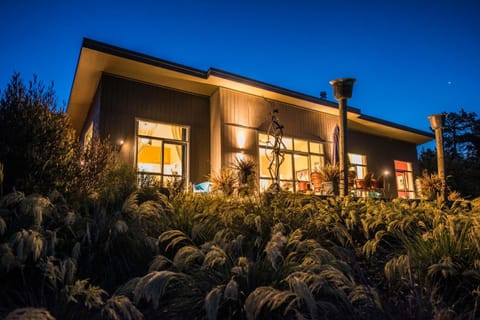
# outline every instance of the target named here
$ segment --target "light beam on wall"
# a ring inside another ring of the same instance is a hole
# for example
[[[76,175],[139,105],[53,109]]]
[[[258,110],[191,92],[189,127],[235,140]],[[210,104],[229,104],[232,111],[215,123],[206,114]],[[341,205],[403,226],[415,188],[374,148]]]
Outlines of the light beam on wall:
[[[246,138],[246,134],[244,130],[238,129],[237,134],[237,147],[240,149],[244,149],[245,147]]]

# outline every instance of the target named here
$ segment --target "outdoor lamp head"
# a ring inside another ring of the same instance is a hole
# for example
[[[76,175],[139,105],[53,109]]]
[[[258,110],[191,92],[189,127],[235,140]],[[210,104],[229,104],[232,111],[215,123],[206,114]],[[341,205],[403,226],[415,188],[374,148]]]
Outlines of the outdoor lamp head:
[[[334,91],[334,96],[336,100],[348,99],[351,98],[353,89],[353,85],[356,80],[357,79],[351,78],[341,78],[334,80],[330,81],[330,83],[333,87]]]
[[[443,128],[445,123],[445,119],[446,115],[443,113],[441,114],[437,114],[429,116],[428,117],[432,129],[434,130]]]

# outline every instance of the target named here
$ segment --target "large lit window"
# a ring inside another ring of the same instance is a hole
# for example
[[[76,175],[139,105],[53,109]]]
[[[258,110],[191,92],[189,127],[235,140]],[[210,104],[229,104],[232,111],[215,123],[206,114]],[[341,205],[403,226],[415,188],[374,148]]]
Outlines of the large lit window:
[[[415,198],[414,185],[413,177],[412,162],[407,162],[395,160],[394,162],[396,181],[398,197],[401,198],[411,199]]]
[[[367,173],[367,165],[366,156],[360,154],[348,153],[349,160],[350,164],[350,170],[354,171],[355,173],[355,177],[358,179],[364,179]]]
[[[303,191],[307,190],[310,183],[310,173],[323,167],[324,165],[324,147],[323,143],[301,139],[287,137],[283,137],[282,142],[284,146],[284,159],[279,168],[279,174],[280,184],[283,189],[291,191]],[[273,158],[273,148],[274,138],[263,133],[259,133],[259,154],[260,190],[264,192],[272,183],[269,167]],[[271,169],[273,171],[275,165],[274,163]]]
[[[165,186],[168,182],[178,178],[186,178],[188,135],[188,128],[184,126],[165,124],[140,120],[137,123],[137,143],[136,164],[138,174],[147,177]]]

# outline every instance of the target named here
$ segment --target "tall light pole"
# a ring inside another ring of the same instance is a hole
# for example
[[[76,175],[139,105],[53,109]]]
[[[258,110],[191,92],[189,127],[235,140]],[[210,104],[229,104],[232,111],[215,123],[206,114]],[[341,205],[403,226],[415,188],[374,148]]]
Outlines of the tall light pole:
[[[441,194],[442,200],[445,200],[446,185],[445,174],[444,150],[443,139],[443,130],[446,116],[443,112],[442,114],[437,114],[429,116],[428,119],[429,119],[431,128],[435,131],[435,135],[437,155],[437,164],[438,174],[441,181]]]
[[[352,95],[353,85],[356,79],[352,78],[340,78],[329,82],[333,86],[335,99],[338,101],[339,109],[340,126],[339,127],[340,131],[339,140],[339,160],[341,173],[340,174],[340,196],[344,196],[348,194],[348,176],[347,153],[348,152],[347,145],[347,99],[351,98]]]

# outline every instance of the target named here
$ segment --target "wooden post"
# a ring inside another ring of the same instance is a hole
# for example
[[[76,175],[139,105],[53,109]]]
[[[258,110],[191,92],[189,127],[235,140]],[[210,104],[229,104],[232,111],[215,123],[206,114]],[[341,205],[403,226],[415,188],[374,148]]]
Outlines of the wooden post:
[[[437,115],[432,115],[428,117],[430,121],[431,127],[435,132],[436,147],[437,153],[437,165],[438,175],[441,181],[441,193],[442,201],[446,200],[445,199],[446,191],[445,166],[444,155],[443,134],[443,130],[445,119],[446,114],[435,114]]]
[[[351,98],[353,89],[353,85],[356,80],[352,78],[340,78],[329,82],[333,86],[335,99],[338,100],[339,112],[339,127],[340,131],[339,138],[339,148],[340,180],[340,196],[343,197],[348,195],[348,160],[347,125],[347,99]]]
[[[348,162],[347,160],[348,154],[347,123],[347,99],[339,99],[339,107],[340,123],[339,127],[340,131],[339,138],[339,167],[341,171],[340,174],[340,187],[339,185],[340,196],[343,197],[348,194]]]

